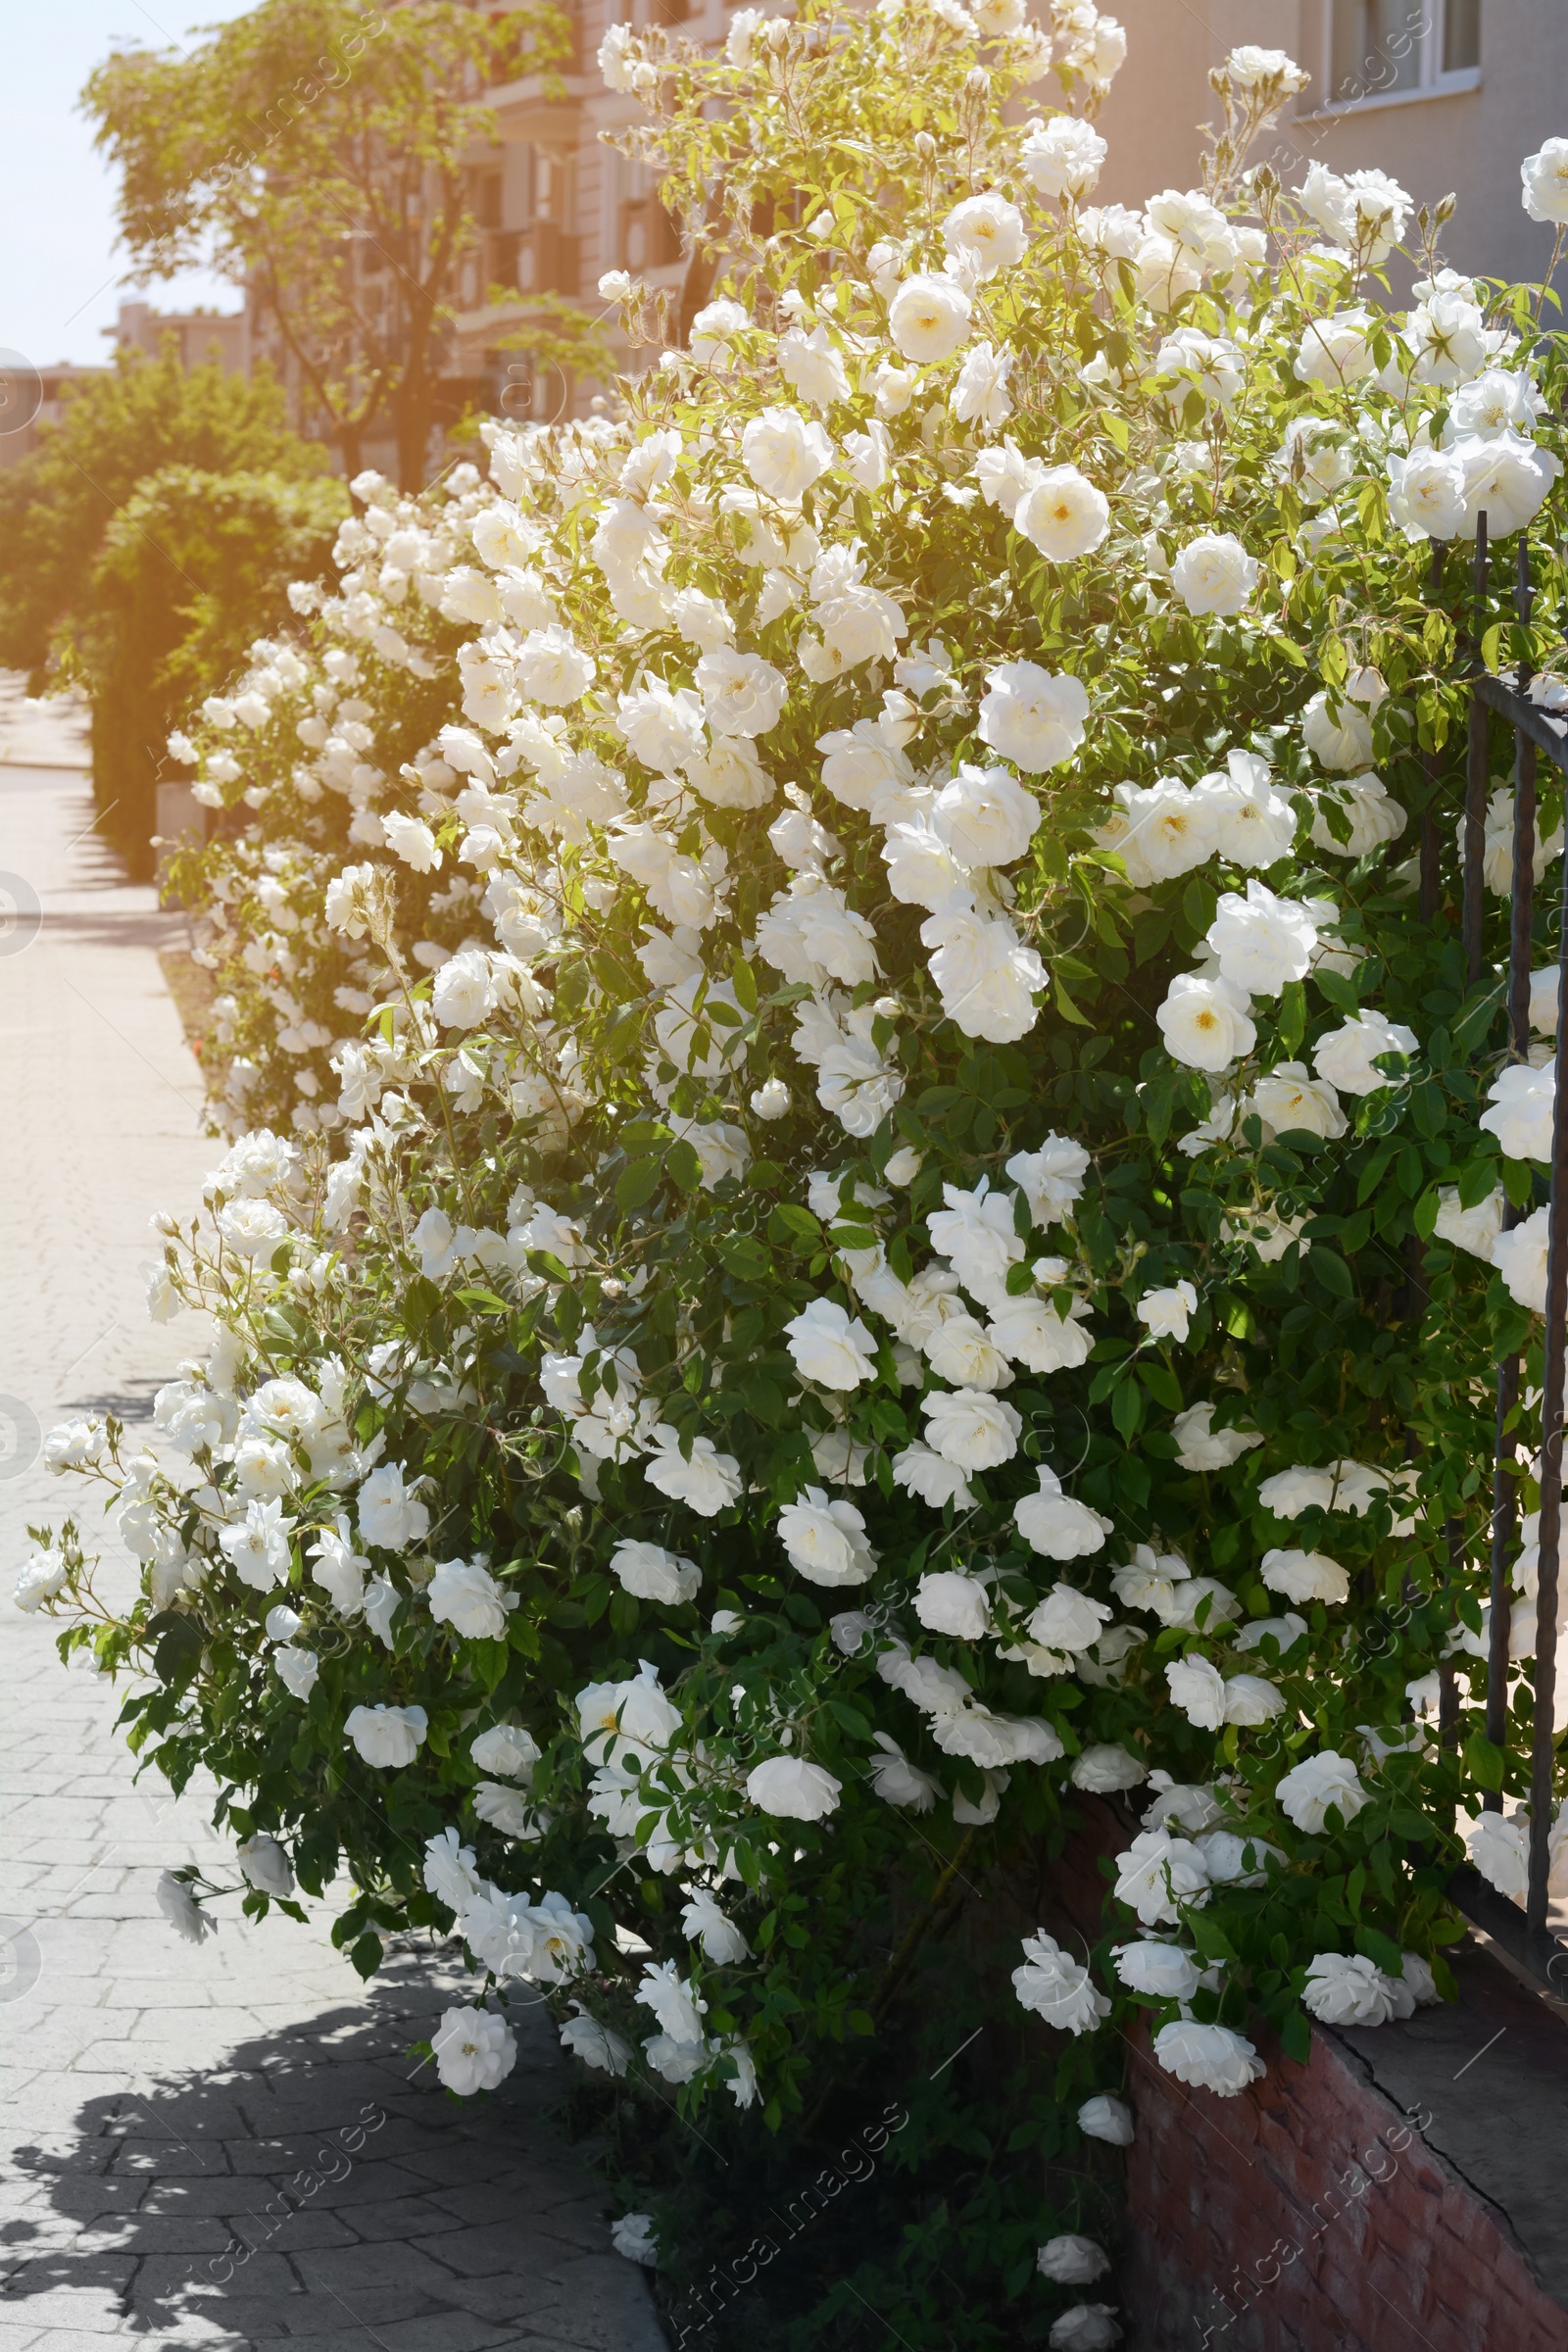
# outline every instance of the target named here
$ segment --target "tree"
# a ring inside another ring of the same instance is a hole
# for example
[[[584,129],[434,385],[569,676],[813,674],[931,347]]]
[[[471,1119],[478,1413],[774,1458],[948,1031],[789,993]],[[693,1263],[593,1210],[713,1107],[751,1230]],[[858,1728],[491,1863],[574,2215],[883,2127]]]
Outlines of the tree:
[[[542,0],[492,15],[441,0],[375,13],[340,0],[269,0],[179,56],[120,49],[91,75],[82,97],[102,147],[122,172],[118,220],[139,284],[198,263],[248,288],[272,322],[350,475],[360,470],[366,436],[390,425],[405,487],[422,483],[457,275],[477,229],[467,199],[466,158],[495,130],[482,89],[523,66],[545,72],[569,43],[565,20]]]
[[[297,480],[324,470],[324,454],[289,431],[279,386],[269,373],[247,383],[214,363],[186,370],[170,350],[156,360],[120,352],[113,371],[74,390],[62,419],[22,464],[0,474],[0,664],[28,671],[30,691],[41,692],[58,669],[63,640],[91,601],[93,570],[107,530],[144,477],[172,463],[210,472],[266,472]]]
[[[275,473],[212,473],[172,465],[143,482],[108,531],[93,576],[92,610],[72,638],[72,658],[91,696],[93,774],[105,830],[138,867],[148,863],[160,771],[168,772],[167,738],[182,712],[230,681],[255,640],[290,620],[287,585],[325,572],[338,526],[351,508],[346,486],[333,477],[298,480]]]

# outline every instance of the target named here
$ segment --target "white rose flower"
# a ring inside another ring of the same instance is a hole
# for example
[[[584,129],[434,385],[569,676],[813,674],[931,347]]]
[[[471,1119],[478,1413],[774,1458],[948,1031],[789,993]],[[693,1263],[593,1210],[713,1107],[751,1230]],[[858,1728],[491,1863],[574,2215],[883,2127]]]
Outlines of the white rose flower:
[[[962,200],[948,216],[942,225],[943,244],[950,255],[961,257],[973,265],[975,276],[983,282],[1020,263],[1029,243],[1020,212],[995,190]],[[929,358],[930,353],[912,352],[900,341],[907,356]],[[895,340],[901,340],[895,327]]]
[[[1165,2024],[1154,2036],[1152,2048],[1160,2068],[1191,2086],[1204,2088],[1223,2096],[1234,2096],[1267,2072],[1264,2064],[1248,2038],[1222,2026],[1186,2019]]]
[[[1112,1958],[1119,1980],[1132,1991],[1162,2000],[1190,2001],[1203,1981],[1203,1973],[1192,1953],[1181,1946],[1164,1940],[1145,1938],[1114,1948]]]
[[[1330,2026],[1380,2026],[1396,2015],[1396,1995],[1390,1979],[1365,1956],[1319,1952],[1308,1965],[1301,1996],[1303,2006],[1313,2017]]]
[[[1212,1425],[1215,1406],[1211,1400],[1194,1405],[1175,1417],[1171,1428],[1178,1445],[1177,1460],[1182,1467],[1193,1472],[1206,1472],[1231,1467],[1247,1451],[1264,1443],[1261,1435],[1255,1431],[1232,1427],[1215,1430]]]
[[[442,2085],[465,2097],[481,2090],[493,2089],[513,2071],[517,2053],[514,2034],[502,2017],[481,2008],[465,2006],[446,2010],[430,2043]]]
[[[1199,1301],[1196,1287],[1184,1278],[1174,1285],[1146,1292],[1134,1306],[1135,1315],[1144,1323],[1152,1338],[1157,1340],[1169,1338],[1183,1345],[1188,1339],[1192,1315],[1197,1311]]]
[[[964,1473],[998,1467],[1015,1454],[1022,1430],[1021,1416],[1011,1407],[991,1394],[970,1390],[937,1393],[922,1399],[921,1410],[926,1418],[928,1442],[940,1455]]]
[[[1302,734],[1307,748],[1322,766],[1336,772],[1358,773],[1371,767],[1373,757],[1372,714],[1387,696],[1387,685],[1375,667],[1351,668],[1336,696],[1332,712],[1327,689],[1312,695],[1302,714]]]
[[[1212,1731],[1221,1729],[1226,1719],[1224,1679],[1210,1661],[1199,1655],[1169,1662],[1164,1670],[1172,1700],[1198,1729]]]
[[[1106,142],[1086,121],[1062,114],[1045,122],[1035,118],[1028,123],[1018,159],[1037,193],[1050,202],[1069,197],[1075,201],[1093,191],[1108,149]]]
[[[657,773],[671,775],[703,757],[707,747],[704,707],[699,696],[688,687],[672,691],[662,680],[645,678],[631,694],[618,695],[616,726],[633,756]]]
[[[1171,564],[1171,587],[1193,614],[1231,616],[1246,610],[1260,577],[1260,564],[1232,533],[1204,533],[1189,543]]]
[[[944,1318],[923,1345],[927,1360],[938,1377],[956,1387],[994,1391],[1012,1384],[1013,1375],[1007,1360],[974,1317],[962,1312]]]
[[[902,284],[889,307],[889,333],[901,355],[918,364],[941,363],[956,352],[968,337],[972,307],[969,297],[953,278],[923,273],[909,277]]]
[[[700,309],[693,319],[689,339],[689,350],[700,364],[724,368],[733,367],[735,355],[730,348],[730,338],[748,328],[750,320],[744,306],[728,298],[722,298]],[[742,11],[733,22],[737,24],[746,17],[760,22],[760,11]]]
[[[703,655],[696,666],[696,685],[704,700],[708,720],[717,734],[750,738],[767,733],[778,721],[788,690],[787,679],[774,665],[760,658],[722,647]]]
[[[246,1505],[243,1518],[225,1525],[219,1533],[220,1547],[241,1581],[253,1589],[264,1592],[287,1578],[291,1566],[290,1525],[282,1516],[282,1501],[251,1499]]]
[[[707,1957],[716,1965],[731,1965],[747,1957],[751,1949],[744,1933],[727,1917],[708,1888],[692,1886],[681,1914],[682,1930],[689,1937],[701,1942]]]
[[[652,1430],[642,1467],[647,1481],[675,1501],[682,1502],[702,1516],[713,1517],[739,1499],[743,1485],[737,1459],[719,1451],[709,1438],[700,1435],[691,1440],[689,1455],[683,1452],[679,1432],[662,1422]]]
[[[1450,1186],[1440,1190],[1440,1203],[1434,1227],[1435,1237],[1490,1262],[1495,1242],[1500,1232],[1506,1198],[1503,1188],[1499,1185],[1473,1206],[1465,1208],[1461,1203],[1458,1188]]]
[[[1544,1205],[1509,1231],[1498,1233],[1492,1246],[1492,1262],[1502,1276],[1505,1287],[1517,1302],[1538,1313],[1545,1312],[1549,1234],[1549,1208]]]
[[[807,420],[793,408],[777,405],[765,408],[746,425],[741,438],[742,460],[753,481],[762,493],[792,507],[833,463],[833,444],[820,423]]]
[[[1177,1923],[1182,1903],[1200,1905],[1207,1899],[1210,1878],[1200,1850],[1188,1839],[1171,1838],[1162,1830],[1145,1830],[1118,1858],[1115,1897],[1131,1906],[1145,1927]]]
[[[360,1489],[356,1509],[361,1540],[392,1551],[402,1551],[423,1541],[429,1530],[429,1510],[406,1486],[401,1465],[389,1462],[372,1470]]]
[[[1541,150],[1525,159],[1521,164],[1522,205],[1531,220],[1560,225],[1568,224],[1568,138],[1555,137],[1546,140]]]
[[[1060,1562],[1091,1555],[1102,1548],[1114,1524],[1087,1505],[1064,1494],[1055,1473],[1044,1467],[1038,1471],[1039,1492],[1021,1498],[1014,1509],[1014,1526],[1032,1549]]]
[[[1290,1548],[1272,1548],[1263,1554],[1260,1571],[1263,1583],[1293,1602],[1303,1603],[1318,1600],[1330,1605],[1348,1599],[1348,1580],[1345,1567],[1325,1553]]]
[[[557,623],[530,631],[523,639],[516,654],[515,676],[519,691],[529,700],[554,708],[566,708],[580,700],[597,673],[597,663],[575,642],[568,630]]]
[[[542,1817],[523,1791],[497,1782],[481,1779],[472,1792],[471,1802],[476,1818],[510,1838],[523,1842],[535,1842],[542,1837],[549,1817]]]
[[[1123,2101],[1111,2094],[1096,2094],[1080,2106],[1076,2118],[1079,2130],[1087,2136],[1117,2146],[1131,2146],[1134,2136],[1134,2126],[1131,2112]]]
[[[285,1898],[293,1893],[295,1882],[287,1851],[277,1840],[269,1835],[257,1834],[237,1845],[236,1851],[242,1874],[249,1886],[275,1898]]]
[[[1507,1899],[1523,1905],[1528,1894],[1529,1821],[1522,1815],[1506,1818],[1499,1814],[1484,1811],[1466,1837],[1471,1862],[1484,1879]]]
[[[822,1820],[836,1811],[843,1785],[823,1768],[800,1757],[780,1754],[754,1767],[747,1779],[746,1790],[749,1801],[760,1811],[775,1818],[808,1821]]]
[[[1124,784],[1113,787],[1114,809],[1107,824],[1096,834],[1102,846],[1120,855],[1130,882],[1141,888],[1181,875],[1207,861],[1218,846],[1218,812],[1210,802],[1173,777],[1165,777],[1147,789]]]
[[[694,1600],[702,1585],[701,1571],[693,1561],[670,1552],[656,1544],[627,1538],[616,1544],[611,1556],[610,1568],[624,1590],[636,1596],[673,1607]]]
[[[1377,1057],[1392,1054],[1415,1055],[1419,1049],[1416,1034],[1404,1025],[1391,1022],[1377,1012],[1364,1012],[1347,1019],[1341,1027],[1319,1038],[1312,1056],[1319,1076],[1334,1085],[1339,1092],[1361,1097],[1398,1082],[1374,1066]]]
[[[646,2268],[657,2268],[659,2260],[653,2216],[645,2213],[631,2213],[619,2217],[612,2228],[612,2248],[623,2258]],[[741,12],[754,15],[760,12]]]
[[[877,1368],[876,1342],[865,1324],[833,1300],[817,1298],[784,1326],[790,1353],[802,1378],[839,1392],[850,1392],[875,1376]]]
[[[825,325],[818,325],[808,334],[799,324],[791,327],[779,338],[776,353],[778,368],[793,391],[815,406],[826,408],[849,396],[850,384],[843,359],[832,344]]]
[[[1111,2003],[1095,1988],[1088,1968],[1063,1951],[1054,1938],[1043,1931],[1022,1940],[1025,1963],[1012,1971],[1011,1982],[1021,2006],[1054,2028],[1077,2034],[1091,2032],[1110,2014]]]
[[[500,1724],[477,1736],[469,1744],[470,1758],[481,1772],[520,1781],[528,1779],[541,1754],[538,1743],[524,1728],[510,1724]]]
[[[915,1612],[921,1624],[933,1632],[960,1640],[977,1641],[991,1629],[991,1607],[989,1592],[979,1580],[956,1571],[940,1571],[923,1574],[916,1588]]]
[[[582,2009],[581,2004],[573,2001],[570,2006],[573,2013],[560,2029],[560,2038],[565,2048],[592,2068],[619,2077],[624,2075],[631,2058],[631,2049],[623,2040]]]
[[[216,1934],[218,1923],[204,1910],[184,1881],[168,1870],[161,1874],[155,1892],[158,1905],[166,1920],[183,1939],[199,1945],[209,1934]]]
[[[287,1219],[281,1210],[270,1201],[244,1198],[227,1201],[218,1212],[216,1221],[224,1242],[236,1254],[252,1262],[260,1258],[270,1258],[290,1230]]]
[[[1095,2240],[1077,2233],[1060,2233],[1048,2241],[1037,2251],[1037,2267],[1041,2274],[1056,2283],[1075,2285],[1091,2283],[1110,2269],[1110,2258]]]
[[[1067,465],[1049,467],[1018,501],[1012,518],[1014,528],[1053,563],[1067,563],[1099,547],[1109,532],[1109,506],[1102,493],[1074,466]]]
[[[1502,1070],[1488,1089],[1489,1108],[1480,1115],[1480,1126],[1495,1135],[1504,1153],[1510,1158],[1548,1161],[1551,1154],[1556,1073],[1550,1065],[1538,1069],[1515,1063]]]
[[[1175,975],[1155,1017],[1169,1054],[1186,1067],[1218,1073],[1252,1052],[1257,1030],[1250,1017],[1250,1002],[1245,992],[1222,977],[1202,972]]]
[[[987,341],[972,346],[965,355],[956,379],[950,405],[958,423],[977,423],[994,431],[999,429],[1012,412],[1013,403],[1006,386],[1015,356],[1005,347],[999,349]]]
[[[777,1529],[793,1567],[810,1583],[827,1587],[853,1586],[866,1582],[875,1571],[876,1556],[867,1544],[863,1515],[847,1500],[830,1500],[824,1489],[808,1486],[802,1498],[782,1508]]]
[[[961,1470],[928,1446],[916,1442],[893,1457],[892,1470],[895,1486],[916,1496],[930,1508],[940,1509],[951,1503],[960,1509],[972,1508],[975,1498]]]
[[[1124,1747],[1112,1742],[1097,1742],[1085,1748],[1074,1761],[1069,1778],[1074,1787],[1091,1793],[1110,1793],[1124,1791],[1140,1785],[1149,1778],[1148,1767]]]
[[[1193,800],[1211,825],[1218,854],[1231,863],[1246,868],[1264,869],[1291,853],[1298,824],[1291,802],[1271,786],[1269,765],[1260,756],[1236,747],[1227,754],[1226,769],[1205,774],[1193,789]]]
[[[1219,896],[1215,917],[1206,935],[1206,943],[1218,958],[1221,978],[1241,993],[1276,997],[1287,983],[1302,979],[1310,968],[1319,931],[1308,909],[1298,902],[1279,898],[1254,876],[1249,878],[1245,895],[1227,892]]]
[[[1310,1836],[1323,1833],[1329,1808],[1336,1808],[1347,1825],[1370,1800],[1352,1761],[1331,1749],[1301,1760],[1276,1785],[1276,1798],[1287,1818],[1299,1830]]]
[[[939,791],[931,809],[931,825],[960,863],[969,866],[1005,866],[1024,855],[1044,816],[1036,797],[1022,789],[1007,768],[983,768],[961,761],[954,779]]]
[[[1088,1361],[1095,1335],[1089,1327],[1089,1308],[1082,1298],[1075,1298],[1064,1316],[1042,1298],[1031,1298],[1026,1292],[1020,1298],[1008,1298],[996,1310],[986,1328],[999,1352],[1033,1372],[1067,1372]]]
[[[1364,380],[1374,372],[1376,364],[1371,347],[1372,320],[1364,308],[1354,307],[1310,319],[1305,325],[1294,367],[1297,378],[1302,383],[1317,383],[1336,390]]]
[[[374,1707],[356,1705],[344,1722],[344,1733],[365,1762],[377,1769],[396,1770],[412,1764],[428,1732],[426,1710],[416,1705],[400,1707],[378,1702]]]
[[[1069,673],[1053,673],[1026,660],[1001,663],[986,673],[987,692],[980,705],[979,729],[981,740],[1028,774],[1043,772],[1066,762],[1082,744],[1090,707],[1089,696],[1081,681]]]
[[[1058,1580],[1031,1614],[1027,1629],[1030,1640],[1046,1648],[1079,1654],[1092,1649],[1114,1612],[1106,1605]]]
[[[298,1648],[282,1648],[274,1655],[273,1664],[280,1679],[293,1697],[302,1703],[307,1702],[318,1679],[319,1659],[314,1652]]]
[[[1390,512],[1395,522],[1409,540],[1450,540],[1463,531],[1466,506],[1466,466],[1456,453],[1419,445],[1406,456],[1392,454],[1386,464],[1391,487]]]
[[[1340,1108],[1335,1089],[1325,1080],[1313,1081],[1304,1063],[1283,1062],[1257,1080],[1252,1093],[1243,1106],[1243,1114],[1255,1113],[1264,1125],[1265,1137],[1298,1131],[1332,1140],[1345,1134],[1348,1122]]]
[[[451,1625],[456,1633],[467,1639],[504,1640],[508,1614],[502,1589],[479,1561],[466,1562],[459,1558],[437,1564],[425,1593],[433,1620]]]
[[[24,1564],[13,1594],[15,1605],[26,1613],[36,1613],[46,1599],[53,1599],[63,1590],[69,1570],[65,1558],[44,1552],[36,1552]]]
[[[436,973],[432,987],[431,1009],[443,1027],[467,1029],[478,1025],[495,1003],[495,986],[489,959],[482,950],[469,949],[453,956]]]
[[[1060,1135],[1049,1134],[1037,1151],[1015,1153],[1006,1163],[1005,1172],[1025,1194],[1035,1225],[1043,1230],[1065,1219],[1080,1197],[1092,1157],[1083,1147]]]
[[[933,914],[921,925],[920,942],[932,951],[929,968],[946,1013],[967,1037],[1003,1044],[1015,1042],[1030,1032],[1038,1017],[1037,996],[1049,986],[1049,974],[1036,951],[1021,944],[1010,922],[962,911]]]
[[[438,870],[442,863],[442,856],[429,825],[419,818],[389,811],[380,816],[379,820],[386,844],[402,862],[418,874]]]
[[[1462,536],[1475,538],[1479,513],[1487,513],[1490,535],[1496,541],[1523,527],[1537,514],[1563,467],[1555,453],[1539,448],[1516,433],[1508,432],[1493,438],[1463,438],[1454,444],[1453,453],[1465,469],[1465,515]]]

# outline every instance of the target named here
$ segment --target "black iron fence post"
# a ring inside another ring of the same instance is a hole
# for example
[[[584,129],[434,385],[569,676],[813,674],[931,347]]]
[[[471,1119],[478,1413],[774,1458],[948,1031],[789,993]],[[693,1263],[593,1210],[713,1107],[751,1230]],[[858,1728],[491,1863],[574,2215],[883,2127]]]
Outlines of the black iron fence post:
[[[1517,1427],[1521,1359],[1517,1350],[1500,1361],[1497,1374],[1491,1567],[1487,1720],[1487,1740],[1500,1750],[1506,1743],[1511,1617],[1510,1571],[1518,1525]],[[1508,986],[1509,1051],[1516,1060],[1527,1060],[1530,1042],[1530,1000],[1534,929],[1537,747],[1516,724]],[[1520,533],[1516,595],[1521,621],[1528,627],[1530,608],[1528,534]],[[1510,1230],[1522,1214],[1509,1201],[1504,1208],[1502,1230]],[[1483,1809],[1501,1811],[1501,1791],[1487,1791]]]

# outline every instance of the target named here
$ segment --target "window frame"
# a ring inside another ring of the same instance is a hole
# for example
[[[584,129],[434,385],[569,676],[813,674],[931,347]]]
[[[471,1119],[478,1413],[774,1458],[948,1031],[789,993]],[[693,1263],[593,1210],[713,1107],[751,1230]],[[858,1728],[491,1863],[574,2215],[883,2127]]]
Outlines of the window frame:
[[[1419,74],[1415,84],[1398,89],[1373,90],[1348,98],[1328,97],[1302,111],[1309,117],[1333,119],[1470,93],[1483,86],[1483,63],[1444,72],[1442,61],[1448,0],[1421,0],[1418,11],[1422,21],[1419,36]],[[1321,34],[1321,86],[1326,92],[1332,85],[1336,9],[1341,0],[1323,0]],[[1487,14],[1483,0],[1477,35],[1482,33]]]

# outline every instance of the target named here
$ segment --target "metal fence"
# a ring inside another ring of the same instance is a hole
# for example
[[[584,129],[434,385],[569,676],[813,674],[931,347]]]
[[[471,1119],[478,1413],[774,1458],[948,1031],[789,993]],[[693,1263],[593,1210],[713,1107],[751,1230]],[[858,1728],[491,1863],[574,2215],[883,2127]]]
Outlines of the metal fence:
[[[1557,1005],[1540,1477],[1539,1573],[1535,1651],[1528,1894],[1524,1913],[1465,1864],[1450,1881],[1449,1894],[1472,1921],[1554,1990],[1568,1993],[1568,1946],[1546,1930],[1555,1754],[1554,1719],[1561,1525],[1565,1340],[1568,1336],[1568,854],[1564,850],[1557,944]],[[1463,942],[1470,984],[1483,978],[1484,850],[1494,717],[1501,717],[1514,735],[1510,945],[1506,991],[1509,1055],[1520,1063],[1528,1059],[1535,912],[1539,757],[1543,754],[1568,778],[1568,723],[1532,700],[1527,662],[1505,677],[1488,672],[1481,658],[1489,584],[1488,517],[1482,513],[1477,531],[1464,822]],[[1516,1351],[1497,1366],[1491,1555],[1487,1738],[1499,1750],[1507,1749],[1511,1614],[1510,1573],[1519,1538],[1521,1357]],[[1528,632],[1533,598],[1528,531],[1519,533],[1514,599],[1518,619]],[[1423,903],[1434,915],[1438,906],[1436,829],[1424,818],[1421,866]],[[1451,1667],[1445,1671],[1440,1722],[1457,1726]],[[1529,1213],[1507,1203],[1502,1217],[1505,1231]],[[1484,1808],[1500,1812],[1502,1793],[1487,1793]]]

